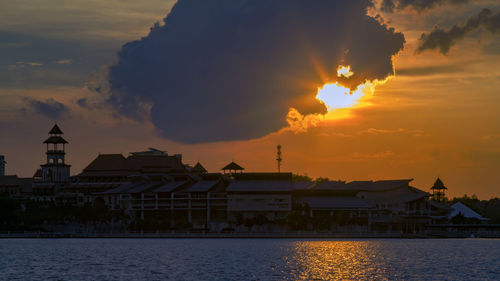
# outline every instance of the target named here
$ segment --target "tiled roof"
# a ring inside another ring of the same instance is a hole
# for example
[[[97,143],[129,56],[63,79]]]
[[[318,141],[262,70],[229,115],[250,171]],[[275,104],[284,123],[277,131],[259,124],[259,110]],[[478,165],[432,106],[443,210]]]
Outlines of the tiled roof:
[[[156,155],[132,155],[125,159],[127,164],[128,169],[139,171],[140,170],[155,168],[157,169],[162,168],[171,170],[173,173],[174,171],[181,172],[185,170],[179,158],[174,156]]]
[[[125,183],[115,188],[101,193],[102,194],[117,194],[122,193],[131,189],[135,187],[136,186],[141,185],[141,183]]]
[[[181,187],[188,182],[186,181],[172,181],[174,182],[169,182],[164,184],[157,188],[152,191],[156,193],[168,192],[172,192]]]
[[[153,188],[159,185],[161,185],[162,182],[152,182],[148,183],[143,183],[136,186],[126,191],[126,193],[141,193]]]
[[[273,180],[292,181],[292,173],[284,173],[266,172],[263,172],[259,173],[237,173],[233,175],[234,179],[241,180]]]
[[[347,183],[340,181],[329,181],[323,182],[312,188],[315,190],[321,190],[344,191],[351,191],[355,192],[364,191],[384,191],[398,188],[407,186],[412,179],[405,179],[401,180],[390,180],[368,181],[354,181]]]
[[[227,192],[288,192],[292,190],[292,185],[290,181],[267,180],[233,180],[227,188]]]
[[[221,181],[211,181],[201,180],[203,181],[199,181],[194,184],[190,186],[184,190],[182,191],[189,192],[207,192],[218,184]]]
[[[430,194],[413,187],[405,186],[399,188],[383,191],[381,192],[377,190],[373,191],[364,191],[371,201],[383,203],[404,203],[414,201],[426,197],[430,196]]]
[[[99,171],[120,170],[127,170],[126,159],[122,154],[99,154],[96,159],[93,160],[83,171]]]
[[[300,197],[296,199],[295,203],[307,203],[311,208],[316,209],[350,209],[365,208],[369,208],[374,207],[374,204],[367,202],[366,201],[356,197]]]
[[[135,173],[162,173],[183,172],[184,168],[180,160],[176,156],[154,155],[132,155],[126,158],[121,154],[99,154],[97,158],[95,159],[85,168],[80,176],[116,176],[127,175]]]

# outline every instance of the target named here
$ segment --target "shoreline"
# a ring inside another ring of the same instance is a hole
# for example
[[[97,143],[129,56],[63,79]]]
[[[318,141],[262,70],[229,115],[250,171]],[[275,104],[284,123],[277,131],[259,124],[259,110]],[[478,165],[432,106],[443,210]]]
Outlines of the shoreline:
[[[66,238],[87,239],[97,238],[114,239],[122,238],[127,239],[148,239],[152,238],[171,239],[187,238],[200,239],[204,238],[213,239],[236,239],[240,238],[245,239],[338,239],[435,239],[458,238],[475,238],[498,239],[500,236],[494,235],[493,236],[487,235],[468,235],[461,233],[450,233],[445,235],[412,234],[390,233],[377,234],[369,233],[364,234],[360,233],[269,233],[61,233],[29,232],[23,233],[0,233],[0,239],[24,238],[31,239],[62,239]]]

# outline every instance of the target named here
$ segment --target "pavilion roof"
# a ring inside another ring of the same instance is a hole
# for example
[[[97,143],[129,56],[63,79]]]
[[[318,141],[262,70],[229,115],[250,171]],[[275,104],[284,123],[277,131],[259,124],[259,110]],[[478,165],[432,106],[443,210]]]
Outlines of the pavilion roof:
[[[55,124],[51,130],[50,129],[49,134],[63,134],[62,130],[59,128],[57,124]]]
[[[49,143],[53,144],[64,143],[64,144],[68,143],[65,139],[60,136],[50,136],[49,138],[44,141],[44,143]]]
[[[438,177],[434,184],[431,188],[431,190],[440,190],[447,189],[447,187],[445,187],[443,183],[440,179],[439,177]]]
[[[233,161],[227,165],[220,170],[244,170],[244,168],[237,164]]]

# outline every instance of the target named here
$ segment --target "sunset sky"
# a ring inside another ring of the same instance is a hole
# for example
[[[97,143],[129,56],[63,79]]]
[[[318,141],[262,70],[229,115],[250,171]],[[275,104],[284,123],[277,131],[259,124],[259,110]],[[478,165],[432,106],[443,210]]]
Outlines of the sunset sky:
[[[67,158],[73,174],[77,174],[100,153],[127,153],[151,147],[182,155],[185,163],[194,165],[198,160],[212,173],[233,160],[250,171],[276,171],[276,145],[282,144],[282,171],[349,181],[356,180],[413,178],[412,186],[428,191],[438,176],[448,188],[448,195],[475,194],[484,199],[500,195],[500,2],[492,0],[385,1],[221,0],[145,0],[75,0],[17,1],[0,0],[0,153],[6,156],[6,173],[30,177],[44,160],[44,139],[56,120],[68,139]]]

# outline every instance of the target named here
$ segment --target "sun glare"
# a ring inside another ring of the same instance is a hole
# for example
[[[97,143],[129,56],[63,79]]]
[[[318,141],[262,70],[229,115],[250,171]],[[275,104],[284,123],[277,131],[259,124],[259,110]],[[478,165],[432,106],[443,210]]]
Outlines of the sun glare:
[[[326,114],[308,114],[304,115],[294,108],[290,108],[286,118],[289,125],[287,129],[296,133],[305,132],[308,128],[320,126],[324,121],[344,119],[352,117],[352,109],[363,107],[370,105],[370,100],[374,92],[376,85],[383,84],[392,77],[390,76],[383,80],[367,80],[362,84],[358,85],[356,89],[352,91],[342,85],[338,82],[325,84],[317,91],[316,99],[324,103],[328,111]],[[337,71],[339,77],[343,76],[347,78],[355,74],[350,70],[350,66],[345,66],[339,65]]]
[[[347,66],[339,65],[337,69],[337,75],[338,77],[343,76],[347,78],[351,77],[354,73],[350,70],[350,66]]]
[[[329,111],[336,110],[334,109],[349,108],[355,106],[363,96],[363,90],[357,90],[349,94],[349,89],[342,86],[337,83],[333,84],[326,84],[321,88],[318,89],[318,93],[316,98],[324,103]]]

